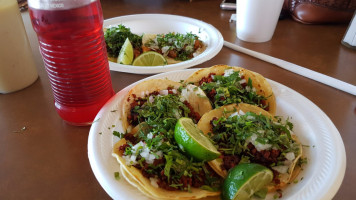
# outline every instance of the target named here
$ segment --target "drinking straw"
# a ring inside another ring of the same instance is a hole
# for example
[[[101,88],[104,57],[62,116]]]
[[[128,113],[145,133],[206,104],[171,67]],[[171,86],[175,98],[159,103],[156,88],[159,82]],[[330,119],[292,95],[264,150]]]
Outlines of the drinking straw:
[[[356,86],[353,85],[334,78],[314,71],[298,65],[279,59],[271,56],[254,51],[250,50],[229,42],[225,41],[224,42],[224,46],[225,46],[234,50],[251,56],[259,59],[273,64],[284,69],[300,75],[316,81],[335,88],[356,96]]]

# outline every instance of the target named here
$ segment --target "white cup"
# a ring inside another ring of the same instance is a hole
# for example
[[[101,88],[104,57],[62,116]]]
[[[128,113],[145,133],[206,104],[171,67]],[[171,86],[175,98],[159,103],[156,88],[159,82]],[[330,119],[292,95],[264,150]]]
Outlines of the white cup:
[[[269,41],[272,37],[280,15],[284,0],[236,0],[236,27],[237,37],[241,40],[249,42],[264,42]]]

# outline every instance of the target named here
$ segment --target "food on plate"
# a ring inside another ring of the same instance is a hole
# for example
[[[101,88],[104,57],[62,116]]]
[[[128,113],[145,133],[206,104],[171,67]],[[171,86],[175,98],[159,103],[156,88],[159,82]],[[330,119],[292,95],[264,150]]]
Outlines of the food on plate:
[[[153,51],[161,53],[167,60],[167,64],[172,64],[177,63],[191,59],[202,53],[206,48],[206,44],[203,43],[196,34],[190,33],[183,34],[179,33],[169,33],[165,34],[144,34],[142,39],[143,47],[142,45],[143,52],[149,51]]]
[[[269,169],[260,164],[252,163],[243,163],[236,166],[229,171],[228,175],[224,181],[222,188],[222,192],[221,194],[222,200],[246,200],[250,199],[253,195],[258,197],[264,199],[267,193],[267,188],[265,188],[273,179],[273,172]]]
[[[156,52],[152,51],[147,51],[147,52],[140,54],[135,60],[132,64],[134,66],[162,66],[167,64],[167,60],[160,54]]]
[[[113,62],[117,62],[117,59],[119,55],[121,49],[127,38],[128,38],[133,48],[134,55],[140,54],[141,50],[142,42],[142,36],[132,33],[130,29],[120,24],[120,25],[113,27],[105,28],[104,31],[104,36],[106,44],[106,48],[108,53],[109,60]]]
[[[120,63],[120,64],[131,65],[132,62],[124,62],[118,57],[123,46],[126,40],[129,40],[133,50],[129,52],[126,52],[127,56],[133,58],[133,63],[136,63],[136,66],[145,66],[142,64],[151,64],[149,63],[145,63],[135,62],[136,59],[146,52],[156,52],[162,55],[166,61],[159,63],[162,65],[178,63],[184,61],[189,60],[200,54],[206,49],[206,45],[197,35],[190,32],[185,34],[172,32],[163,34],[146,34],[138,35],[131,32],[131,29],[121,24],[116,27],[112,27],[104,29],[104,34],[109,61]],[[147,66],[159,66],[157,65],[144,65]]]
[[[126,39],[121,49],[118,57],[117,60],[118,63],[128,65],[128,64],[132,64],[133,60],[133,48],[129,39],[130,38],[126,38]]]
[[[202,161],[210,161],[215,159],[220,156],[220,152],[218,152],[216,148],[206,136],[198,129],[196,125],[191,118],[184,117],[179,119],[175,126],[174,135],[175,140],[182,151],[185,152],[197,160]]]
[[[198,161],[191,157],[181,150],[174,137],[174,133],[177,122],[183,117],[190,117],[195,121],[199,120],[201,115],[211,109],[205,110],[207,108],[196,110],[195,104],[200,104],[195,97],[190,101],[189,95],[184,96],[181,94],[190,93],[185,89],[186,85],[173,81],[161,79],[155,79],[142,82],[132,88],[124,99],[124,110],[122,118],[124,129],[126,132],[121,140],[114,145],[113,155],[120,164],[120,168],[121,172],[127,181],[148,196],[154,199],[195,199],[210,196],[216,196],[220,194],[219,187],[222,181],[221,177],[215,173],[205,161]],[[200,97],[200,101],[205,101],[207,98]],[[200,96],[205,93],[199,93]]]
[[[277,191],[277,193],[295,179],[299,173],[304,160],[302,153],[302,146],[297,137],[293,132],[293,124],[288,120],[274,115],[276,106],[275,98],[270,86],[261,75],[239,67],[231,67],[224,65],[218,65],[195,72],[187,80],[178,82],[166,79],[152,79],[139,82],[129,90],[123,99],[122,106],[121,120],[124,133],[120,133],[120,139],[114,146],[112,154],[120,164],[120,174],[131,184],[147,196],[153,199],[195,199],[218,196],[221,192],[223,199],[248,199],[252,196],[264,197],[269,192]]]
[[[148,112],[147,115],[152,114],[146,117],[165,117],[164,113],[160,116],[156,116],[154,109],[163,109],[163,107],[157,107],[164,103],[171,104],[169,108],[173,110],[167,113],[173,113],[177,119],[185,116],[193,118],[197,123],[201,116],[212,109],[212,107],[208,99],[200,88],[189,84],[188,85],[166,79],[153,79],[144,81],[136,85],[129,91],[124,99],[123,106],[123,113],[122,122],[124,130],[131,129],[143,121],[139,116],[143,112]],[[161,103],[151,110],[147,110],[151,107],[145,105],[155,102],[153,101],[162,100]],[[162,97],[166,97],[163,100]],[[146,108],[146,111],[142,110]]]
[[[271,87],[267,81],[262,75],[240,67],[232,67],[225,65],[216,65],[209,68],[204,68],[195,72],[191,76],[186,79],[185,83],[192,83],[200,87],[204,91],[211,101],[214,108],[234,103],[247,103],[253,105],[259,106],[273,115],[275,114],[276,108],[276,101]]]
[[[292,131],[293,125],[292,123],[279,117],[275,117],[266,111],[256,106],[243,103],[237,104],[232,104],[220,107],[209,112],[203,115],[198,123],[198,128],[202,130],[204,134],[209,135],[211,139],[215,144],[222,155],[217,159],[209,162],[210,166],[222,177],[226,177],[229,170],[241,163],[257,163],[265,166],[272,170],[274,174],[273,181],[268,186],[268,191],[273,191],[283,188],[297,176],[301,167],[297,164],[302,155],[302,146],[297,137]]]
[[[167,138],[161,134],[159,134],[153,130],[149,130],[155,134],[156,139],[149,143],[144,141],[150,141],[134,135],[126,135],[127,138],[134,138],[141,141],[133,145],[130,140],[122,139],[114,146],[113,155],[120,164],[121,173],[129,183],[138,189],[144,194],[153,199],[197,199],[210,196],[216,196],[220,194],[219,187],[221,183],[221,179],[205,162],[196,162],[191,160],[179,151],[176,145],[169,143],[174,141]],[[135,152],[140,152],[137,156],[140,160],[133,159]],[[170,130],[163,134],[169,134]],[[137,133],[142,135],[142,132]],[[141,158],[148,158],[147,160]],[[162,140],[161,142],[157,140]]]

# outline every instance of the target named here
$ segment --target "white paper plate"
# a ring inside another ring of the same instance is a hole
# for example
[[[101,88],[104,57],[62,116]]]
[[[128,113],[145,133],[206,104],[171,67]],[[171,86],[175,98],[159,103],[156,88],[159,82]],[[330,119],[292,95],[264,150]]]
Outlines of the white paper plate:
[[[184,34],[190,32],[199,36],[200,39],[207,45],[207,49],[201,54],[190,60],[179,63],[162,66],[148,67],[142,67],[127,65],[111,62],[109,61],[110,70],[124,72],[139,74],[153,74],[188,68],[202,63],[209,60],[219,53],[223,45],[223,38],[220,32],[216,28],[211,25],[199,20],[181,16],[161,14],[141,14],[137,15],[129,15],[108,19],[104,21],[104,27],[116,26],[122,24],[131,29],[132,32],[139,35],[144,33],[155,34],[163,34],[171,32],[181,33]]]
[[[297,179],[300,181],[296,184],[293,183],[284,190],[282,199],[330,199],[335,195],[341,184],[345,173],[346,163],[346,158],[345,149],[340,134],[330,119],[314,104],[302,95],[291,89],[274,81],[268,80],[271,85],[276,96],[277,104],[277,115],[290,118],[294,125],[294,131],[298,136],[302,144],[310,146],[303,149],[308,159],[308,163]],[[88,142],[88,155],[92,169],[98,181],[108,194],[114,199],[148,199],[135,188],[130,185],[122,178],[119,181],[114,179],[114,172],[119,171],[119,165],[116,160],[111,155],[113,144],[117,142],[118,138],[112,135],[113,130],[123,132],[120,121],[123,97],[134,84],[132,84],[116,94],[101,110],[98,114],[90,130]],[[149,77],[145,79],[160,78],[166,77],[172,80],[177,81],[185,79],[197,69],[187,69],[174,72],[169,72]],[[271,194],[267,199],[273,199]]]

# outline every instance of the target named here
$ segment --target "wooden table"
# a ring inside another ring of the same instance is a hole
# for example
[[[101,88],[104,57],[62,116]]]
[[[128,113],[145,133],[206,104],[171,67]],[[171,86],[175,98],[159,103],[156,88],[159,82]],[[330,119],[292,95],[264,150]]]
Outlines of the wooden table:
[[[0,199],[111,199],[95,178],[88,160],[87,147],[88,135],[90,127],[77,127],[69,125],[62,121],[55,111],[51,89],[38,49],[37,40],[29,20],[28,13],[24,12],[23,16],[39,72],[39,79],[31,86],[23,90],[13,93],[0,95]],[[191,2],[183,0],[176,1],[136,0],[127,1],[111,0],[101,0],[105,19],[123,15],[147,13],[160,13],[180,15],[195,18],[211,24],[221,32],[225,40],[262,53],[294,63],[352,84],[356,86],[356,51],[345,47],[340,43],[348,25],[304,25],[289,19],[280,20],[271,41],[263,43],[249,43],[238,40],[235,33],[235,23],[228,22],[233,11],[224,11],[219,8],[220,0],[195,0]],[[356,192],[354,183],[356,179],[356,152],[356,97],[325,85],[284,70],[276,66],[237,52],[224,47],[218,55],[212,59],[195,67],[207,67],[217,64],[224,64],[241,66],[261,74],[267,78],[278,82],[289,87],[305,96],[323,110],[333,122],[342,136],[347,155],[347,166],[344,180],[334,199],[354,199]],[[117,92],[132,83],[148,76],[142,75],[123,73],[112,71],[111,73],[114,90]]]

